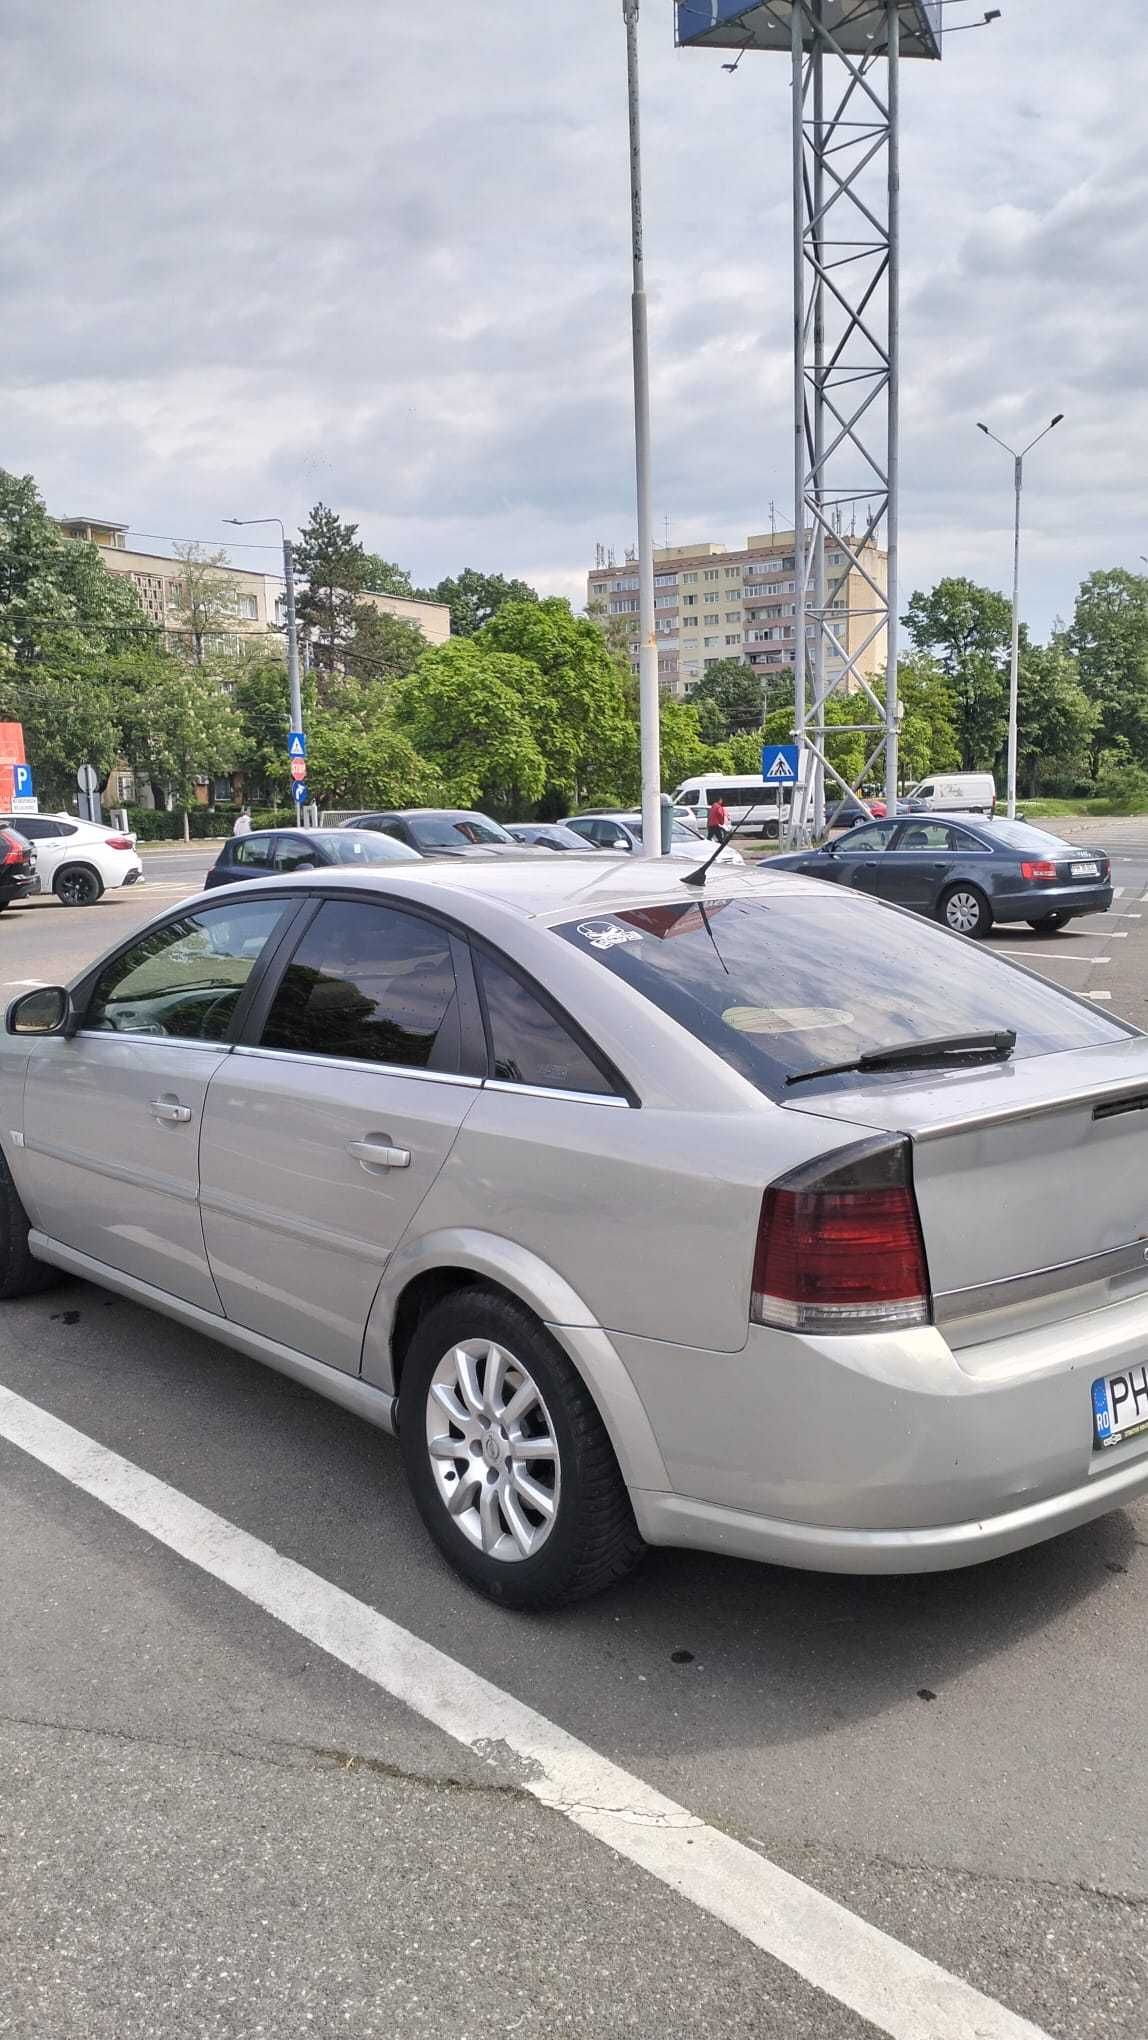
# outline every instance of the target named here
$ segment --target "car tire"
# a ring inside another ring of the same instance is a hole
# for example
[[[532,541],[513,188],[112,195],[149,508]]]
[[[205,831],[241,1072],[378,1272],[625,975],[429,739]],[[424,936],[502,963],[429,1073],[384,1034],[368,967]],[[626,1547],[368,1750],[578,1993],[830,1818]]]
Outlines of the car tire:
[[[53,881],[53,891],[62,904],[73,906],[88,906],[97,903],[104,891],[104,884],[97,871],[87,865],[72,864],[62,867],[57,873]]]
[[[483,1286],[472,1284],[443,1298],[421,1319],[403,1359],[398,1409],[400,1446],[409,1483],[424,1523],[445,1558],[470,1586],[505,1607],[534,1610],[588,1597],[625,1578],[645,1552],[608,1434],[587,1387],[541,1322],[518,1301]],[[500,1426],[496,1417],[524,1397],[517,1418]],[[514,1443],[531,1448],[515,1456]]]
[[[992,914],[986,897],[974,885],[958,883],[946,889],[939,902],[937,916],[949,930],[974,939],[983,938],[992,926]]]
[[[1047,935],[1058,932],[1068,925],[1073,916],[1067,913],[1054,913],[1038,918],[1029,920],[1028,925],[1036,934]]]
[[[62,1279],[60,1271],[35,1259],[28,1248],[29,1222],[6,1162],[0,1155],[0,1301],[6,1301],[37,1293],[55,1286]]]

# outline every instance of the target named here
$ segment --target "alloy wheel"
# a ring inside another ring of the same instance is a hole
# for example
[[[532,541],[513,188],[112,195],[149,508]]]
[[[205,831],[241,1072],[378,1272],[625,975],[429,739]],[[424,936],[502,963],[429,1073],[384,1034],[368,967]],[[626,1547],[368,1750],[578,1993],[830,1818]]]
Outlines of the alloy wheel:
[[[560,1453],[554,1426],[539,1388],[523,1364],[498,1342],[482,1338],[463,1341],[447,1351],[433,1373],[426,1399],[426,1438],[436,1489],[448,1513],[468,1540],[488,1557],[512,1563],[535,1556],[545,1544],[558,1517],[561,1489]]]
[[[975,933],[980,923],[982,910],[978,897],[970,891],[959,890],[952,893],[945,904],[945,917],[948,927],[967,936]]]

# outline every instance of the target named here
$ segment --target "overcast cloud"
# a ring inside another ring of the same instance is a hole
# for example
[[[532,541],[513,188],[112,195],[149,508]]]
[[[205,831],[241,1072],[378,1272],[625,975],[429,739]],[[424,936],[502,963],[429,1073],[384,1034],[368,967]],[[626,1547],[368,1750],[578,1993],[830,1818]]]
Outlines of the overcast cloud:
[[[318,497],[359,521],[363,540],[430,582],[469,563],[581,598],[597,540],[621,548],[633,539],[625,74],[620,0],[188,0],[182,3],[7,0],[0,236],[2,282],[0,465],[34,472],[54,512],[112,516],[143,531],[224,541],[223,515],[275,512],[296,525]],[[943,65],[904,66],[903,591],[956,571],[1005,587],[1010,569],[1011,474],[1005,456],[974,432],[981,416],[1007,441],[1031,436],[1056,409],[1067,421],[1032,461],[1027,508],[1025,612],[1042,632],[1094,566],[1137,566],[1148,545],[1143,475],[1148,434],[1148,145],[1143,116],[1148,80],[1141,0],[1006,0],[1003,22],[951,40]],[[786,64],[760,55],[729,77],[716,53],[674,51],[670,0],[644,0],[642,33],[657,512],[676,544],[707,537],[734,543],[791,515],[789,158]]]

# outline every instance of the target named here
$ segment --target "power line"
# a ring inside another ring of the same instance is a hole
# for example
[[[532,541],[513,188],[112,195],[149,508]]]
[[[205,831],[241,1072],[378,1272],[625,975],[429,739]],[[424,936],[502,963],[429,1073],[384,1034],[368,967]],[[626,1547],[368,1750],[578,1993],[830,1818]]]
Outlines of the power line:
[[[206,540],[202,539],[177,538],[169,534],[153,534],[125,527],[125,536],[155,540],[175,545],[193,545],[208,546],[218,550],[244,549],[269,550],[281,555],[281,545],[264,542]]]

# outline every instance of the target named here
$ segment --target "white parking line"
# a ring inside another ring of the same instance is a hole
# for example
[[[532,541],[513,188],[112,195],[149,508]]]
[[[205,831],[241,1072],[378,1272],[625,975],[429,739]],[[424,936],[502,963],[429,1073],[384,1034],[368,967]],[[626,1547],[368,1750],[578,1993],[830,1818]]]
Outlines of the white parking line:
[[[1085,995],[1095,1001],[1099,1001],[1106,1002],[1111,1000],[1112,995],[1110,991],[1106,990],[1092,990]]]
[[[644,1783],[529,1707],[354,1597],[17,1394],[0,1386],[0,1435],[377,1686],[481,1758],[509,1758],[521,1788],[788,1967],[896,2040],[1049,2040],[1039,2029]]]
[[[1026,948],[1016,950],[1017,960],[1026,963],[1032,960],[1045,960],[1088,965],[1099,965],[1111,963],[1111,957],[1083,955],[1068,950],[1053,952],[1032,952]]]

